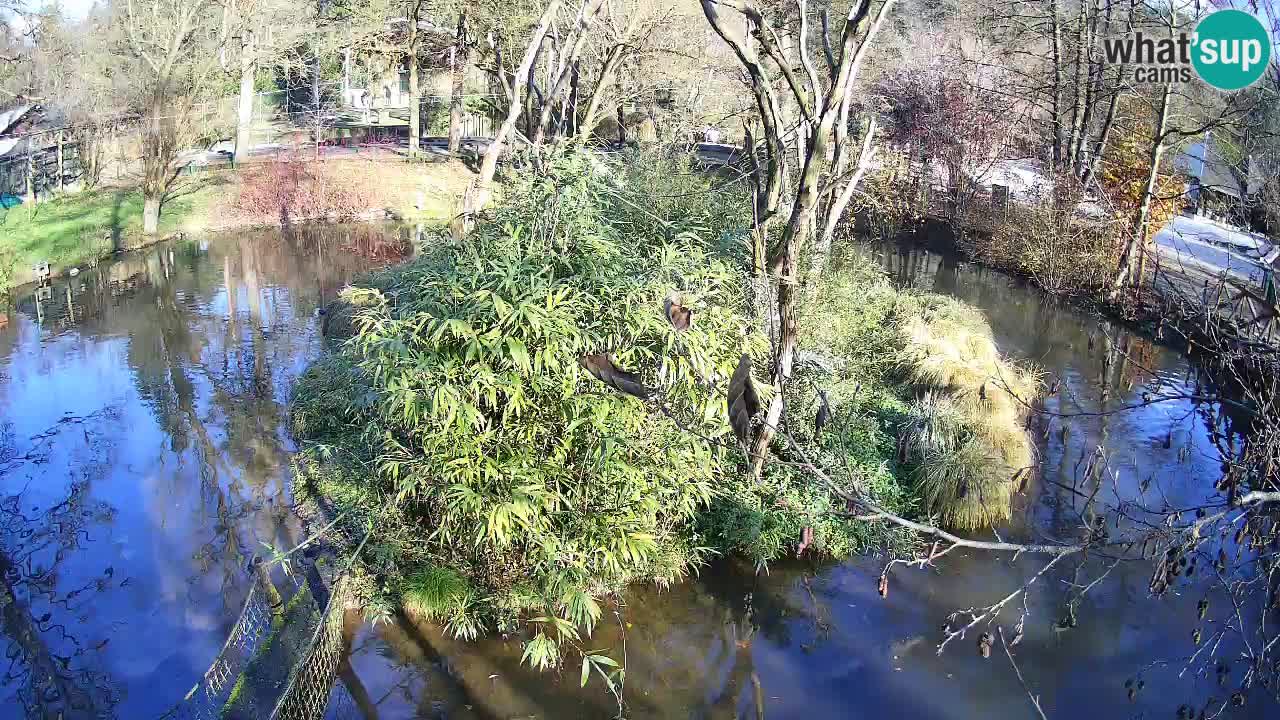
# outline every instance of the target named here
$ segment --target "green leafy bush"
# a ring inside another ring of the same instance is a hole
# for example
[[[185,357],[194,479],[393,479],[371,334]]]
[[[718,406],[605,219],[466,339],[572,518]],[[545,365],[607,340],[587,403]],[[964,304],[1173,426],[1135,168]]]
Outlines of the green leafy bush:
[[[621,165],[584,155],[555,159],[544,172],[516,177],[503,188],[502,204],[461,243],[443,239],[411,263],[371,276],[343,294],[355,333],[307,371],[294,394],[293,427],[305,448],[298,461],[300,488],[378,528],[364,557],[379,608],[392,601],[464,638],[491,628],[525,635],[524,660],[537,668],[559,665],[563,643],[576,644],[602,617],[601,600],[631,582],[672,583],[712,553],[741,555],[761,566],[800,551],[838,558],[888,545],[900,551],[916,540],[894,526],[853,520],[841,496],[793,462],[800,453],[846,489],[868,494],[884,507],[909,516],[919,511],[914,464],[899,464],[899,440],[919,388],[945,378],[922,374],[930,348],[915,363],[904,353],[916,321],[964,315],[933,297],[898,291],[874,265],[849,259],[838,264],[801,312],[801,349],[786,394],[786,430],[800,448],[780,443],[761,480],[749,478],[726,421],[725,386],[743,351],[763,367],[767,344],[752,316],[739,229],[748,222],[742,199],[667,155]],[[692,310],[692,326],[678,331],[663,311],[668,299]]]
[[[401,528],[386,531],[405,547],[401,558],[464,576],[480,596],[467,609],[505,627],[521,615],[560,640],[593,625],[600,612],[596,598],[635,580],[672,583],[705,554],[689,527],[722,483],[727,451],[702,439],[726,436],[723,386],[742,352],[763,354],[763,339],[748,328],[738,269],[712,252],[698,235],[675,223],[661,236],[634,235],[616,222],[617,181],[578,160],[555,165],[548,174],[508,185],[494,218],[460,243],[442,243],[420,258],[379,275],[346,294],[356,306],[357,335],[304,376],[295,395],[293,426],[300,438],[311,441],[304,477],[370,512],[392,496]],[[656,393],[648,402],[619,393],[593,377],[582,364],[591,355],[606,355]],[[433,616],[443,612],[432,599],[430,576],[410,570],[392,589]],[[664,300],[674,295],[694,313],[692,327],[678,333],[663,315]],[[680,418],[683,430],[659,410],[659,404]]]
[[[12,249],[5,247],[0,247],[0,295],[7,294],[13,284],[13,279],[16,274],[17,258],[17,254]]]
[[[786,429],[808,459],[848,490],[868,493],[885,507],[910,516],[915,503],[898,476],[895,435],[907,406],[894,374],[894,353],[899,343],[895,318],[901,306],[913,304],[912,296],[894,289],[879,269],[860,259],[844,258],[834,265],[821,286],[800,308],[800,346],[792,379],[786,389]],[[719,496],[700,524],[708,543],[721,552],[741,555],[761,566],[804,547],[807,552],[839,558],[888,546],[894,550],[905,550],[914,539],[893,527],[849,519],[845,502],[807,472],[786,462],[797,454],[785,443],[776,443],[775,452],[785,461],[768,464],[761,482],[739,477],[729,480],[732,489]],[[829,415],[821,431],[816,428],[820,390],[826,395]]]
[[[1026,412],[1038,393],[1037,372],[1009,361],[999,351],[985,317],[976,309],[950,297],[896,289],[876,266],[860,258],[841,258],[817,295],[804,307],[798,379],[788,391],[792,434],[820,447],[834,473],[843,468],[849,482],[875,489],[882,501],[902,513],[917,507],[948,526],[969,531],[1008,521],[1017,484],[1035,464],[1034,449],[1025,430]],[[833,412],[827,433],[814,437],[809,424],[795,418],[815,418],[817,386],[825,388]],[[852,438],[844,427],[850,420],[861,421],[862,431]]]

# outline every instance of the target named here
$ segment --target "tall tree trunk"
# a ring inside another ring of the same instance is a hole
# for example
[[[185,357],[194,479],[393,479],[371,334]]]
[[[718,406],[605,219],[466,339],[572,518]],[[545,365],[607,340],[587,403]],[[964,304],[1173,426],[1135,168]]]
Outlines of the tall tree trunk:
[[[24,171],[27,199],[28,203],[34,206],[37,200],[37,179],[35,173],[35,166],[33,148],[34,143],[31,138],[26,138],[27,148],[25,167]]]
[[[56,140],[57,146],[57,155],[56,159],[57,163],[57,184],[59,193],[65,191],[65,135],[64,131],[58,131]]]
[[[465,76],[469,60],[466,42],[466,13],[462,10],[459,14],[454,47],[450,50],[451,70],[451,87],[448,150],[452,156],[460,152],[464,117],[464,104]]]
[[[810,220],[820,196],[819,183],[831,123],[824,122],[809,135],[804,167],[801,174],[797,198],[779,244],[780,253],[777,265],[777,294],[778,326],[777,343],[771,380],[774,387],[774,394],[767,409],[763,424],[751,448],[751,476],[759,478],[773,439],[781,422],[784,405],[783,390],[791,375],[798,338],[797,304],[798,296],[798,269],[800,249],[807,244],[812,225]]]
[[[1097,172],[1105,153],[1111,131],[1115,121],[1123,83],[1124,67],[1120,66],[1119,75],[1108,102],[1108,108],[1099,132],[1098,139],[1094,144],[1088,165],[1083,176],[1084,184],[1088,185],[1089,181],[1096,176]]]
[[[311,46],[310,71],[311,88],[312,130],[314,146],[314,155],[318,160],[322,126],[321,109],[321,69],[320,44],[318,39],[313,39]],[[329,5],[329,0],[316,0],[317,18],[324,15]]]
[[[419,153],[421,142],[421,104],[419,96],[418,62],[416,48],[416,43],[413,43],[409,58],[409,120],[409,136],[408,153],[410,158],[415,158]]]
[[[1062,124],[1063,82],[1061,55],[1060,0],[1050,0],[1051,61],[1053,66],[1053,76],[1051,90],[1051,116],[1053,164],[1055,173],[1061,168],[1063,157],[1063,128]]]
[[[540,146],[543,142],[554,110],[560,97],[566,88],[566,83],[586,41],[590,27],[603,4],[603,0],[585,0],[577,17],[572,42],[567,53],[561,55],[560,63],[554,77],[550,79],[536,127],[532,136],[533,145]]]
[[[143,233],[149,235],[155,235],[158,231],[158,225],[160,213],[160,198],[153,194],[145,194],[144,199],[143,222]]]
[[[162,200],[167,192],[172,178],[171,168],[177,152],[176,119],[168,114],[171,110],[168,105],[167,81],[161,79],[149,98],[143,135],[143,169],[142,192],[144,200],[143,225],[144,234],[153,235],[157,232]]]
[[[1104,156],[1111,131],[1117,116],[1118,104],[1125,84],[1126,66],[1122,63],[1117,67],[1115,81],[1110,92],[1108,102],[1108,109],[1099,132],[1095,148],[1091,156],[1085,179],[1087,185],[1089,179],[1096,177],[1099,167]],[[1125,18],[1125,33],[1131,33],[1134,29],[1134,18],[1137,6],[1136,0],[1130,0],[1129,5]],[[1107,28],[1109,33],[1111,26],[1111,5],[1109,1],[1108,6],[1108,21]]]
[[[533,52],[532,60],[527,70],[523,73],[518,72],[513,80],[513,86],[521,82],[526,83],[526,91],[524,95],[523,120],[525,137],[531,139],[534,133],[535,121],[534,100],[541,97],[536,78],[536,66],[543,49],[543,44],[546,39],[545,32],[536,47],[531,48]]]
[[[826,221],[816,247],[812,265],[812,274],[815,279],[821,275],[829,258],[836,229],[853,195],[865,174],[873,157],[874,134],[877,126],[874,116],[870,115],[853,176],[847,182],[841,190],[837,184],[833,184],[833,190],[840,190],[828,207]],[[837,175],[842,173],[837,169]]]
[[[757,193],[754,214],[757,233],[764,231],[777,212],[781,199],[785,169],[784,146],[781,129],[781,109],[773,89],[773,83],[745,35],[739,36],[720,17],[721,10],[715,0],[701,0],[701,7],[713,30],[731,47],[748,76],[762,126],[762,132],[766,148],[766,167],[763,193]]]
[[[581,78],[580,67],[580,62],[575,62],[571,68],[569,96],[566,104],[565,111],[562,115],[558,127],[558,135],[572,137],[577,135],[578,108],[580,99],[580,82]]]
[[[253,38],[252,33],[247,32],[242,42],[240,62],[240,76],[237,119],[233,160],[237,164],[247,159],[251,141],[251,130],[256,80],[256,59],[254,55]]]
[[[1074,175],[1079,175],[1076,165],[1081,139],[1081,124],[1084,114],[1084,98],[1087,79],[1085,47],[1086,43],[1086,27],[1088,20],[1088,3],[1082,0],[1077,17],[1075,43],[1075,55],[1073,89],[1073,101],[1066,161],[1069,165]]]
[[[861,41],[857,37],[866,26],[870,0],[859,0],[847,23],[842,39],[839,65],[831,86],[817,112],[809,113],[817,120],[808,133],[796,199],[779,243],[777,302],[778,332],[771,381],[774,387],[774,394],[767,409],[763,423],[751,447],[751,475],[759,479],[771,443],[781,423],[784,406],[783,390],[791,375],[798,341],[797,305],[799,296],[798,271],[800,251],[808,244],[814,225],[814,211],[823,194],[822,178],[827,159],[827,148],[846,93],[851,87],[862,60],[885,16],[894,4],[892,0],[884,1]],[[820,88],[812,88],[814,95],[820,94]],[[704,0],[704,13],[711,0]]]
[[[1088,68],[1086,92],[1076,152],[1073,158],[1073,169],[1078,177],[1085,178],[1088,174],[1091,166],[1089,160],[1092,150],[1089,144],[1091,127],[1101,96],[1104,65],[1097,47],[1099,35],[1099,22],[1103,12],[1098,0],[1092,0],[1092,13],[1087,38],[1086,64]],[[1111,34],[1111,4],[1108,2],[1103,33]]]
[[[469,230],[475,214],[484,209],[492,196],[492,182],[496,172],[497,164],[507,138],[513,131],[522,109],[521,96],[521,79],[529,75],[544,37],[561,0],[549,0],[527,47],[520,66],[516,70],[510,95],[507,116],[499,127],[483,158],[478,177],[464,198],[462,224],[455,226],[455,233],[464,233]]]
[[[1124,288],[1131,282],[1132,268],[1136,255],[1144,249],[1147,237],[1147,227],[1150,211],[1151,201],[1154,195],[1164,143],[1170,109],[1170,102],[1172,91],[1172,83],[1166,83],[1162,91],[1155,131],[1148,159],[1149,165],[1143,196],[1133,218],[1131,233],[1120,258],[1119,266],[1108,297],[1111,302],[1117,302]],[[1132,278],[1134,283],[1141,282],[1142,277]]]
[[[616,77],[616,72],[624,57],[624,45],[614,45],[607,51],[605,59],[601,67],[599,78],[589,97],[586,111],[580,128],[580,132],[584,138],[589,137],[594,131],[600,108],[609,89]]]

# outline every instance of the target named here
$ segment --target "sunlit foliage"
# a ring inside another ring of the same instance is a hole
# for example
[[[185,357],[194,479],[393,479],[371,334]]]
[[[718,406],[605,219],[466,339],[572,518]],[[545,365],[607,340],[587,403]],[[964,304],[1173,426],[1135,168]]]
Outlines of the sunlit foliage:
[[[387,531],[408,547],[401,561],[415,556],[434,569],[411,572],[398,587],[406,603],[437,619],[447,617],[464,596],[467,617],[485,617],[504,625],[526,616],[537,637],[569,638],[590,630],[600,616],[599,597],[635,580],[673,582],[703,556],[689,523],[719,490],[731,443],[709,444],[726,436],[723,386],[742,353],[762,354],[765,340],[746,321],[739,269],[705,244],[698,219],[670,212],[658,228],[631,221],[633,212],[611,211],[623,199],[614,175],[579,158],[507,186],[502,207],[462,243],[441,242],[416,260],[372,278],[346,296],[357,305],[355,337],[301,381],[293,412],[295,430],[310,442],[313,459],[356,466],[330,485],[368,484],[373,493],[324,489],[368,506],[392,505],[402,526]],[[599,354],[638,376],[654,397],[646,402],[617,392],[587,373],[582,358]],[[690,328],[678,332],[663,315],[664,301],[674,294],[693,314]],[[455,572],[477,592],[441,592],[443,572]],[[540,639],[526,658],[537,666],[553,660]],[[659,404],[679,418],[684,430],[659,410]]]

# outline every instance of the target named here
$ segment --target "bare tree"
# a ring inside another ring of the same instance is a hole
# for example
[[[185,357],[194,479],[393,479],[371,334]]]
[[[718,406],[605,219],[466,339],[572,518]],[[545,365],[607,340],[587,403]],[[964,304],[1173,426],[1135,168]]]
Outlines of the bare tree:
[[[567,100],[569,81],[576,71],[582,51],[587,42],[589,31],[603,5],[603,0],[585,0],[580,7],[569,34],[565,40],[567,51],[559,53],[554,64],[549,68],[547,90],[541,100],[541,110],[538,116],[538,121],[533,131],[532,142],[535,147],[542,144],[549,128],[553,112],[559,110],[562,116],[573,111]]]
[[[507,115],[492,139],[481,162],[480,172],[465,195],[461,216],[462,223],[458,223],[456,232],[463,234],[469,229],[475,215],[486,207],[492,195],[492,185],[498,162],[507,140],[513,133],[522,108],[524,85],[522,79],[528,77],[547,32],[560,5],[560,0],[550,0],[543,11],[528,42],[522,60],[511,77],[511,82],[504,81],[508,103]],[[500,58],[498,66],[501,71]]]
[[[244,0],[222,5],[223,21],[227,26],[228,43],[221,48],[219,58],[225,69],[238,75],[238,96],[233,158],[238,162],[243,161],[251,147],[251,136],[258,76],[263,69],[292,67],[296,58],[292,51],[314,24],[315,5],[299,0]]]
[[[449,51],[449,60],[451,84],[450,107],[448,139],[448,150],[451,155],[457,155],[461,147],[464,113],[465,78],[470,59],[467,30],[467,15],[465,9],[459,9],[454,44]]]
[[[131,68],[135,97],[142,113],[144,232],[149,235],[157,233],[161,208],[180,170],[176,165],[179,152],[203,133],[197,124],[217,61],[217,46],[224,40],[216,6],[211,0],[128,0],[122,22],[125,26],[128,52],[134,61]]]
[[[797,341],[797,308],[801,254],[813,240],[819,223],[824,230],[829,223],[819,221],[821,198],[845,196],[844,185],[861,177],[840,177],[828,173],[829,153],[836,156],[836,166],[847,142],[843,127],[836,133],[837,123],[847,122],[852,87],[868,51],[894,1],[885,0],[872,15],[872,0],[855,0],[835,41],[826,30],[829,24],[823,21],[822,46],[832,50],[824,53],[826,82],[821,78],[810,49],[810,12],[805,0],[796,0],[798,23],[794,43],[803,75],[798,74],[785,54],[776,29],[753,3],[734,4],[712,0],[702,0],[703,12],[716,32],[731,46],[749,77],[765,132],[770,166],[763,209],[757,202],[757,225],[767,223],[777,206],[770,207],[772,193],[782,193],[779,171],[783,141],[781,105],[765,64],[740,28],[744,26],[785,81],[792,102],[797,109],[804,142],[799,151],[798,177],[787,222],[776,245],[768,252],[767,265],[777,284],[777,333],[771,379],[775,392],[766,412],[763,428],[752,445],[753,475],[758,475],[783,413],[783,388],[791,375]],[[724,10],[741,14],[741,25],[724,17]],[[766,237],[757,227],[757,238]]]

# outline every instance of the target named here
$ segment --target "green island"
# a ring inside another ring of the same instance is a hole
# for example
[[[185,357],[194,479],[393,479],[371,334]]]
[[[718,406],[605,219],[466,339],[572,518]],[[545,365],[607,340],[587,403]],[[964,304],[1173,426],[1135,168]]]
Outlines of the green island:
[[[526,621],[538,628],[525,647],[525,660],[538,668],[557,665],[562,642],[582,647],[610,599],[631,583],[673,584],[716,555],[738,557],[759,567],[797,552],[833,557],[912,546],[920,540],[890,524],[855,520],[842,497],[806,471],[808,462],[895,512],[971,531],[1009,519],[1015,475],[1033,463],[1023,418],[1037,387],[1036,374],[1001,357],[982,314],[952,298],[895,289],[879,269],[853,257],[838,258],[838,272],[801,306],[805,333],[787,397],[786,442],[775,440],[776,460],[754,479],[726,418],[726,385],[744,353],[758,365],[768,362],[768,316],[760,313],[744,250],[749,214],[746,195],[710,192],[710,181],[674,160],[605,164],[578,155],[509,179],[499,205],[461,242],[442,236],[409,262],[362,278],[325,312],[330,348],[298,381],[291,407],[292,429],[304,448],[297,460],[298,489],[359,535],[376,526],[362,562],[363,590],[371,613],[403,611],[436,622],[457,638],[512,632]],[[663,313],[672,297],[693,316],[683,331]],[[621,377],[603,383],[587,366],[602,355]],[[645,399],[628,393],[627,381],[643,385]]]

